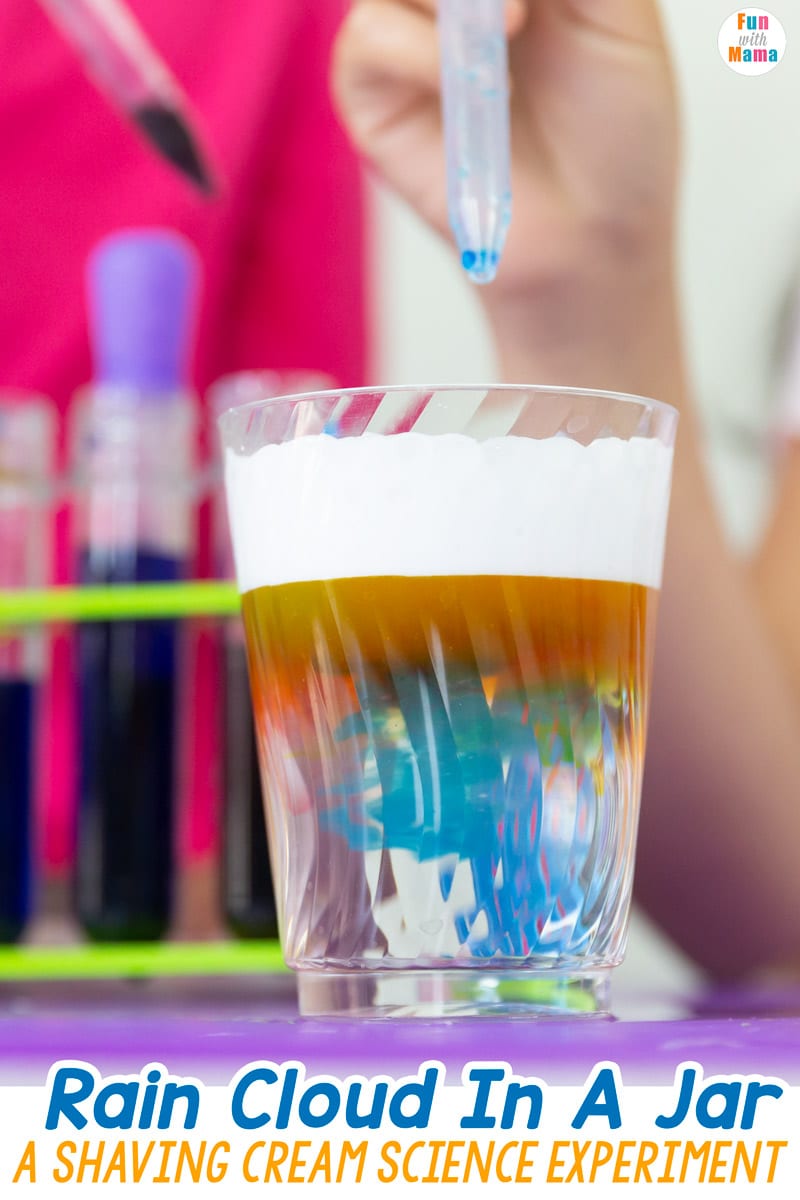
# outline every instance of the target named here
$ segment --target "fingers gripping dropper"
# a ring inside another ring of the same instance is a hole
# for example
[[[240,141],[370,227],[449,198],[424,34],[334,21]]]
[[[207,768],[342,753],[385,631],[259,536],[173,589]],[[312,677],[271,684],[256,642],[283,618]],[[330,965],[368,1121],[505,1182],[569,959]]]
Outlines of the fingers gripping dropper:
[[[505,0],[439,0],[439,23],[441,47],[443,115],[446,156],[449,217],[464,268],[475,283],[489,283],[494,279],[511,219],[510,139],[508,51],[504,19]]]

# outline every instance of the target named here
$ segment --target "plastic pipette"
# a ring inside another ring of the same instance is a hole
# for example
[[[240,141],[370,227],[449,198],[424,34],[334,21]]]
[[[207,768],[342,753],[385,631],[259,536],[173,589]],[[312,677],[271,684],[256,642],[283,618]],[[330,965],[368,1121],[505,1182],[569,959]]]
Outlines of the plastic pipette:
[[[494,279],[511,219],[510,138],[508,52],[504,20],[504,0],[439,0],[439,23],[441,47],[443,115],[446,156],[449,219],[464,268],[475,283],[489,283]]]
[[[122,0],[38,0],[42,6],[75,49],[95,82],[135,123],[148,141],[169,163],[206,195],[212,195],[216,187],[214,177],[189,116],[187,103],[173,76]]]

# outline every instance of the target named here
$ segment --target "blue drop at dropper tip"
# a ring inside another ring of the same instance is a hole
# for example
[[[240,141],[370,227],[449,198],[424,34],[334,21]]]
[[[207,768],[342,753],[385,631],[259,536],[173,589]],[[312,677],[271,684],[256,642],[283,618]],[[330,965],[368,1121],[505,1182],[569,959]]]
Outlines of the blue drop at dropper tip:
[[[462,253],[461,260],[462,266],[474,283],[485,284],[492,282],[496,276],[499,257],[496,251],[484,250],[477,251],[465,249]]]

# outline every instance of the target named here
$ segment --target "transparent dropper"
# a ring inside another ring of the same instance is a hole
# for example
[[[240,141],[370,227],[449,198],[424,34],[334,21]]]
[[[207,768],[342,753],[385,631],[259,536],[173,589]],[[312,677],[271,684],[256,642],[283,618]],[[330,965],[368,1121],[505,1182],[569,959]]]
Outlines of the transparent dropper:
[[[464,268],[474,282],[484,284],[494,280],[512,216],[508,54],[504,17],[504,0],[439,0],[439,24],[441,48],[443,115],[446,156],[449,219]]]

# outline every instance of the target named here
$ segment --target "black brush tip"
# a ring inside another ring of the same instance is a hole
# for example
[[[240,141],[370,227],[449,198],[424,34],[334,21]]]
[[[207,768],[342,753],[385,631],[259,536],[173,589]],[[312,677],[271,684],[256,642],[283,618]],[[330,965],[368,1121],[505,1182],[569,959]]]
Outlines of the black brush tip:
[[[202,158],[196,142],[186,122],[179,112],[165,104],[155,102],[137,107],[132,112],[133,119],[144,134],[165,159],[179,170],[206,196],[213,196],[216,191],[215,181]]]

